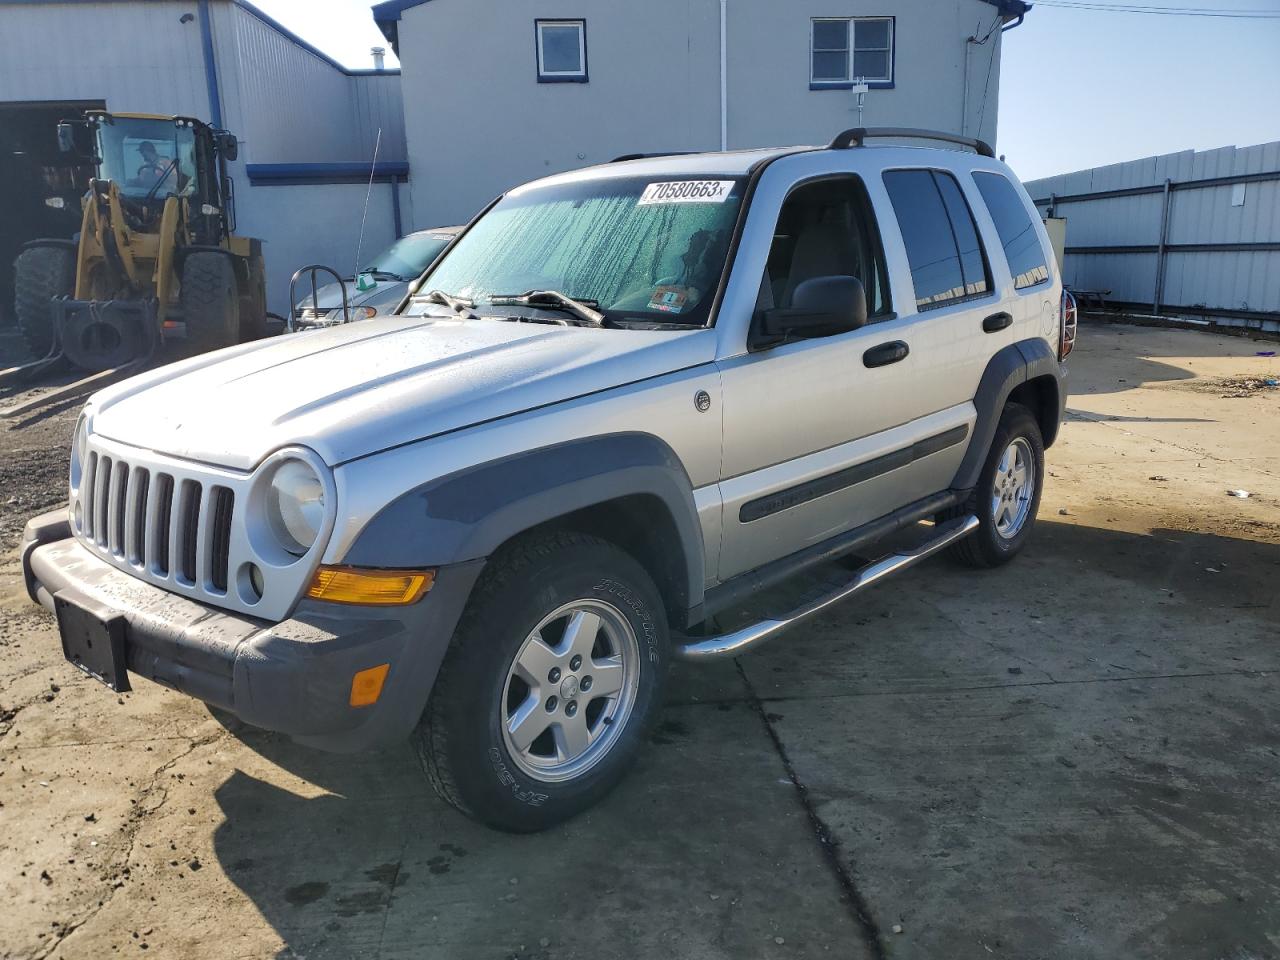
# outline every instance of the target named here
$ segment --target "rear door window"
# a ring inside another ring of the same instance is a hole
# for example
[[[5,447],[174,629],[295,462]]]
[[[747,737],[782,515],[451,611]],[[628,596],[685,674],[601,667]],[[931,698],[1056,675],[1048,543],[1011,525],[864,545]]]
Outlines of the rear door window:
[[[986,296],[992,290],[986,259],[971,212],[954,177],[942,171],[924,170],[893,170],[884,172],[883,177],[902,234],[914,285],[917,309],[922,311],[969,299]]]
[[[1049,273],[1043,248],[1033,222],[1017,190],[1009,180],[998,173],[975,171],[973,176],[995,224],[1016,288],[1021,289],[1033,286],[1049,279]]]

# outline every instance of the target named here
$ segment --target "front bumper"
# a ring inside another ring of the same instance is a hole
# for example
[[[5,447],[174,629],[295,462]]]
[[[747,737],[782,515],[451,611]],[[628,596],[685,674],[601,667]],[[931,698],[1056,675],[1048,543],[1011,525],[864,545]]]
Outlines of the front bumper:
[[[456,625],[483,561],[473,561],[439,569],[431,592],[413,606],[381,608],[337,605],[304,600],[288,620],[273,623],[212,607],[166,591],[122,572],[84,548],[71,534],[65,509],[34,518],[26,526],[21,554],[26,587],[33,600],[52,611],[58,593],[118,610],[126,618],[126,663],[129,671],[224,709],[249,724],[285,733],[308,746],[347,753],[404,739],[417,723]],[[353,674],[384,662],[391,665],[378,703],[354,709],[348,702]]]

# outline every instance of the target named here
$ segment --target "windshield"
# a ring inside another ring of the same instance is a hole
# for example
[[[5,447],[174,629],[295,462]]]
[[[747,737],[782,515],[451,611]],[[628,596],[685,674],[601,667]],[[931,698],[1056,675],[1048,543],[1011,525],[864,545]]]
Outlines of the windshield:
[[[100,122],[97,129],[98,153],[101,158],[100,177],[114,181],[123,196],[135,198],[165,197],[171,194],[184,195],[192,191],[195,184],[195,153],[194,132],[191,127],[179,126],[172,120],[140,119],[118,117]]]
[[[742,178],[682,180],[677,177],[599,179],[519,190],[503,198],[469,230],[430,272],[420,291],[438,290],[474,301],[478,307],[494,296],[549,289],[597,306],[610,321],[631,319],[684,324],[705,324],[724,267],[732,233],[742,201]],[[425,309],[416,304],[410,313]]]
[[[452,235],[433,233],[414,233],[398,240],[372,260],[361,272],[373,274],[389,274],[401,280],[408,280],[418,277],[452,239]]]

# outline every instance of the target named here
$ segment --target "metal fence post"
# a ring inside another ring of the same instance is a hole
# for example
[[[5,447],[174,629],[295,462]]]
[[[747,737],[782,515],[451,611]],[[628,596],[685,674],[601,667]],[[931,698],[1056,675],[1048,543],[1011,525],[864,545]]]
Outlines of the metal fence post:
[[[1157,253],[1156,277],[1153,295],[1153,314],[1159,314],[1162,299],[1165,268],[1168,224],[1171,200],[1172,180],[1166,177],[1163,188],[1161,222]]]

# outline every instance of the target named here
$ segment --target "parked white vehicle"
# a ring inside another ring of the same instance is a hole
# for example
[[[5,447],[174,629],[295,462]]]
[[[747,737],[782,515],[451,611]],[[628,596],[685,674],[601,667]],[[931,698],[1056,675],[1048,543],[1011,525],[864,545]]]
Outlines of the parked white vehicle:
[[[848,131],[827,146],[644,158],[558,175],[513,189],[487,209],[416,284],[401,314],[202,355],[103,390],[88,402],[75,434],[68,507],[29,523],[22,557],[31,597],[57,612],[66,656],[119,691],[135,672],[314,746],[348,752],[412,736],[436,790],[459,809],[502,829],[532,831],[561,821],[600,799],[626,772],[660,708],[669,661],[734,657],[821,609],[946,546],[972,566],[996,566],[1020,552],[1033,528],[1044,476],[1044,448],[1055,441],[1066,398],[1066,357],[1076,334],[1042,225],[1023,188],[984,144],[921,131]],[[852,553],[879,558],[801,605],[721,633],[712,616],[827,558]],[[949,141],[975,150],[864,144],[883,134]]]

